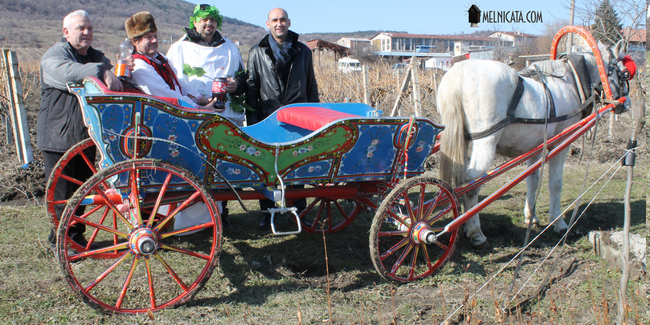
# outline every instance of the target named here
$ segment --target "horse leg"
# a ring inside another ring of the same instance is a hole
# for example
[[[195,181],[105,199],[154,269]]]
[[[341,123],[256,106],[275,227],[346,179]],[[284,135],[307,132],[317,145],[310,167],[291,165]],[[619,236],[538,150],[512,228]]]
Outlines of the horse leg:
[[[549,222],[554,223],[554,230],[558,233],[564,233],[568,227],[561,215],[561,207],[560,205],[561,199],[563,168],[566,160],[569,148],[567,148],[557,155],[556,157],[549,161],[549,194],[550,198],[549,207]]]
[[[536,215],[536,192],[539,185],[539,169],[534,172],[526,179],[527,187],[527,193],[526,202],[524,210],[525,220],[525,225],[532,221],[533,225],[539,225],[539,220]],[[527,166],[529,167],[533,164],[539,159],[540,155],[537,155],[530,158],[527,162]]]
[[[472,151],[470,160],[466,175],[466,180],[472,180],[486,173],[491,166],[495,156],[496,143],[498,142],[498,136],[502,132],[498,132],[483,139],[474,140],[472,143]],[[466,222],[465,227],[466,236],[469,238],[473,246],[483,248],[489,245],[486,237],[481,230],[479,214],[478,213]],[[478,204],[478,198],[480,187],[476,189],[468,192],[465,196],[465,211],[466,211]]]

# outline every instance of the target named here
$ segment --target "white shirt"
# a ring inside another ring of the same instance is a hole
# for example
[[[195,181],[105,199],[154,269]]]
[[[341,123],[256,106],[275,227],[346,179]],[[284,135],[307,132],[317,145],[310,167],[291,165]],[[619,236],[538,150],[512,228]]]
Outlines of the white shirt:
[[[198,104],[187,95],[197,99],[197,101],[201,94],[192,87],[183,79],[177,77],[179,85],[177,85],[175,90],[171,89],[161,76],[157,72],[154,67],[143,60],[139,59],[135,59],[132,74],[132,81],[136,84],[146,93],[152,95],[162,97],[169,97],[176,98],[186,103],[186,106],[197,108]],[[178,88],[180,85],[180,91]]]
[[[209,47],[197,44],[190,41],[185,41],[188,35],[184,35],[181,39],[171,45],[167,53],[170,65],[173,67],[180,82],[186,83],[203,95],[207,97],[212,97],[212,85],[214,78],[221,77],[234,77],[236,72],[243,63],[239,50],[229,39],[224,38],[224,43],[216,47]],[[245,119],[245,112],[240,112],[233,109],[230,105],[230,101],[227,101],[225,111],[219,114],[229,119],[241,127]],[[184,74],[183,64],[189,64],[191,68],[201,67],[206,73],[201,76],[194,75],[190,76]]]

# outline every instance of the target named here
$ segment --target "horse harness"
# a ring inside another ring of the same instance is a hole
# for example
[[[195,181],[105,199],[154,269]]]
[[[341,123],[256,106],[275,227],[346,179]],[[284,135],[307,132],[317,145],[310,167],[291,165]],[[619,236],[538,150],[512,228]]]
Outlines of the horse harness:
[[[468,134],[467,139],[472,140],[481,139],[496,132],[510,124],[514,123],[533,124],[540,124],[555,123],[567,120],[581,113],[583,118],[590,114],[593,104],[596,100],[597,91],[592,91],[591,79],[586,70],[586,65],[583,56],[577,55],[569,55],[561,58],[571,71],[574,77],[574,85],[580,98],[581,104],[577,111],[572,113],[560,116],[556,116],[555,106],[552,95],[545,82],[545,75],[557,78],[561,78],[565,76],[556,76],[549,72],[542,72],[535,64],[533,69],[529,69],[519,73],[517,85],[509,104],[505,119],[498,122],[487,130]],[[523,77],[532,78],[543,85],[548,102],[548,118],[527,118],[515,117],[515,111],[522,96],[524,91]],[[587,97],[590,92],[591,96]]]

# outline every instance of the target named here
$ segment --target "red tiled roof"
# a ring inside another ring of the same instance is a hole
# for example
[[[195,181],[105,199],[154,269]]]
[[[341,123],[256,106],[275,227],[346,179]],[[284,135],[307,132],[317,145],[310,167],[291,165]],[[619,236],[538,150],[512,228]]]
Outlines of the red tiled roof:
[[[646,29],[631,29],[627,27],[623,29],[622,34],[627,38],[629,38],[629,42],[637,42],[642,43],[646,41],[646,38],[647,34]]]
[[[344,52],[350,49],[348,49],[348,48],[335,43],[330,42],[319,39],[315,39],[307,42],[306,44],[311,51],[312,49],[312,51],[316,48],[327,48],[335,51]]]

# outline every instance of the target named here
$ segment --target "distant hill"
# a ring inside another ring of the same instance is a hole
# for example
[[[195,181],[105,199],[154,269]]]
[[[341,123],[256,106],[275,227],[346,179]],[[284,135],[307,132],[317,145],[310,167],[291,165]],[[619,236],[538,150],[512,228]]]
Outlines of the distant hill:
[[[62,37],[62,20],[68,13],[82,8],[90,14],[95,30],[94,47],[103,51],[112,59],[117,52],[119,43],[125,38],[124,21],[134,13],[146,10],[151,12],[155,17],[161,42],[160,51],[165,53],[169,45],[184,34],[183,27],[187,26],[195,4],[180,0],[112,0],[108,1],[92,0],[5,0],[0,3],[0,48],[9,48],[17,52],[21,64],[38,62],[43,53]],[[221,34],[235,42],[239,42],[240,51],[244,54],[268,32],[263,27],[244,22],[232,17],[224,17]],[[360,31],[347,33],[316,33],[300,35],[300,40],[304,42],[318,38],[333,42],[343,37],[351,37],[368,38],[376,35],[378,31]]]
[[[62,20],[68,13],[82,8],[90,14],[95,30],[95,38],[93,46],[109,54],[117,53],[118,44],[125,38],[124,21],[134,13],[146,10],[151,12],[155,17],[161,41],[161,52],[166,52],[170,41],[175,41],[184,34],[183,29],[190,23],[188,19],[196,5],[182,0],[113,0],[109,1],[89,0],[10,0],[0,2],[0,47],[15,50],[21,62],[29,62],[40,59],[44,52],[62,37]],[[240,41],[242,51],[246,51],[267,33],[264,28],[225,16],[222,28],[222,34],[234,41]]]

